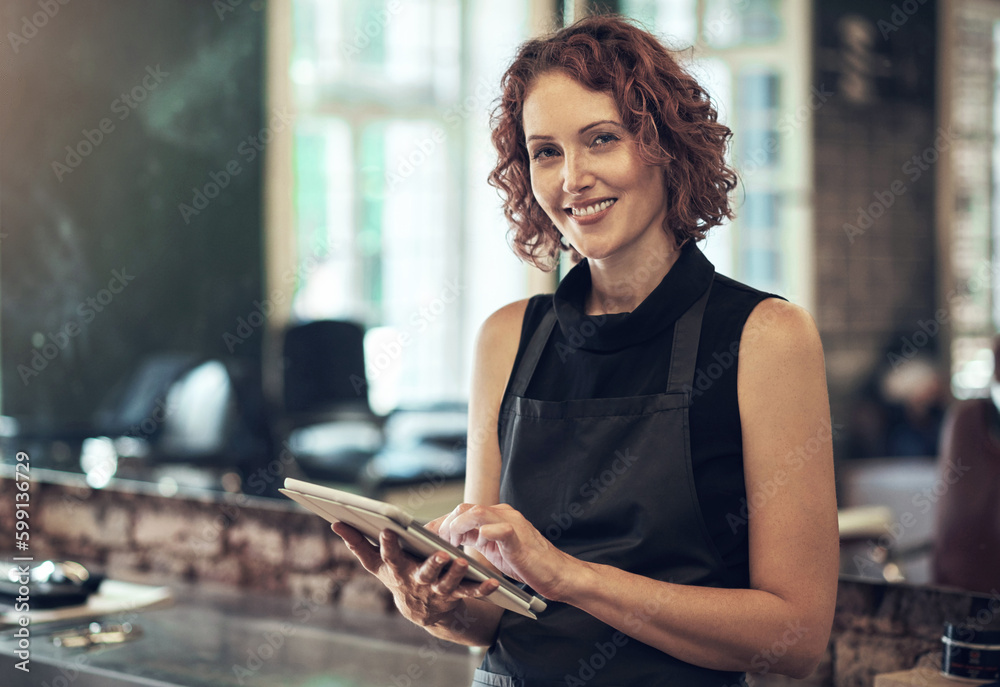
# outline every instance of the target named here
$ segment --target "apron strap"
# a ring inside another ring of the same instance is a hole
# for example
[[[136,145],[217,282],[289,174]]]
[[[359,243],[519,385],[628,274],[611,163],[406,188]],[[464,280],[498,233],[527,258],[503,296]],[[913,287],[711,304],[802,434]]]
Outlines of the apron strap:
[[[524,397],[527,387],[551,332],[556,322],[555,308],[553,307],[547,312],[530,340],[513,380],[510,393],[514,396]]]
[[[693,387],[703,314],[711,291],[712,281],[705,292],[675,323],[667,392],[682,392]],[[516,396],[524,396],[528,385],[549,337],[557,321],[555,308],[551,308],[546,313],[529,342],[511,385],[510,393]]]
[[[703,315],[711,291],[714,275],[714,270],[712,280],[702,296],[675,322],[667,388],[667,393],[690,391],[693,388]]]

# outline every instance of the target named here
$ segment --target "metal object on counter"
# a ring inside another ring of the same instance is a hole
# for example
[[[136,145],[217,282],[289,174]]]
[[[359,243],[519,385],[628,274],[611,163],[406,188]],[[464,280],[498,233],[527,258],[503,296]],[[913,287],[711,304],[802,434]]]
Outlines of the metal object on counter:
[[[55,633],[51,636],[52,643],[59,647],[72,648],[87,648],[106,645],[118,644],[137,639],[142,636],[141,628],[130,623],[110,623],[92,622],[87,625],[66,630]]]
[[[942,638],[943,647],[942,672],[945,676],[976,680],[997,680],[1000,676],[1000,630],[992,629],[985,629],[981,626],[954,624],[946,621]]]

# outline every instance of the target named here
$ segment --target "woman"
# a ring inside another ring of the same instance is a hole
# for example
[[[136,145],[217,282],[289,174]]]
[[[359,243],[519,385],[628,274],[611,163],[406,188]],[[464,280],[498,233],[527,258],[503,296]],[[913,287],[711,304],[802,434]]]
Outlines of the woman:
[[[829,411],[821,344],[812,318],[802,309],[715,273],[695,243],[732,214],[727,196],[737,182],[723,155],[731,132],[720,124],[705,93],[655,38],[618,17],[593,17],[523,46],[505,75],[492,135],[501,157],[490,179],[504,194],[518,252],[526,259],[550,263],[562,247],[581,259],[551,294],[504,306],[483,324],[478,338],[471,396],[466,502],[433,523],[441,535],[551,602],[536,621],[506,612],[482,600],[497,584],[462,582],[464,566],[431,558],[422,563],[401,552],[398,541],[386,532],[377,548],[341,524],[334,527],[366,567],[391,589],[400,612],[438,637],[490,648],[476,677],[476,685],[733,685],[748,671],[804,676],[812,672],[827,646],[835,599],[838,548]]]

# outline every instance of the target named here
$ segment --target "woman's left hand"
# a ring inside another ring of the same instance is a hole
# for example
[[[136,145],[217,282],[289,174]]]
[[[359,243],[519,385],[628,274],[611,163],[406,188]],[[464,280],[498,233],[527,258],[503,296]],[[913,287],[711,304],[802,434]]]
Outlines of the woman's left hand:
[[[438,522],[438,534],[454,546],[468,546],[477,550],[501,572],[527,584],[537,593],[550,600],[558,600],[561,587],[573,567],[582,563],[558,549],[516,510],[507,504],[488,506],[462,503]]]

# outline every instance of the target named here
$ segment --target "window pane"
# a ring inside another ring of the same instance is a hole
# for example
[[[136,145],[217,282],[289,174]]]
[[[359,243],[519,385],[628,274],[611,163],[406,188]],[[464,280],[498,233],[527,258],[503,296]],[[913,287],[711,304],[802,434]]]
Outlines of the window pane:
[[[390,408],[396,405],[449,397],[457,370],[451,369],[454,361],[447,354],[457,334],[460,290],[450,275],[454,269],[454,261],[450,261],[449,200],[454,201],[449,192],[448,156],[441,123],[429,121],[391,121],[384,126],[384,150],[385,186],[381,218],[381,248],[382,323],[406,344],[400,348],[390,376],[381,377],[371,385],[375,403]]]
[[[697,0],[623,0],[620,6],[623,14],[638,20],[648,27],[656,30],[664,39],[667,44],[675,48],[684,48],[694,44],[697,36]]]
[[[750,285],[763,290],[774,290],[780,282],[780,198],[777,194],[752,192],[748,190],[744,204],[740,211],[740,230],[742,279]]]
[[[773,42],[779,39],[782,31],[782,24],[780,12],[781,0],[706,0],[703,33],[703,38],[708,45],[717,48],[722,48]]]
[[[707,91],[718,112],[718,122],[732,126],[729,114],[732,100],[732,72],[730,67],[724,60],[713,58],[697,59],[691,69],[693,76]],[[730,224],[726,223],[711,230],[701,247],[708,259],[715,265],[718,272],[736,277],[740,272],[734,264],[735,258],[734,239]],[[731,151],[727,151],[727,157],[731,157]]]
[[[489,142],[488,113],[502,73],[526,33],[530,12],[526,0],[504,3],[475,3],[458,0],[293,0],[295,42],[290,71],[298,114],[295,143],[297,234],[301,267],[294,311],[302,318],[351,318],[367,326],[365,345],[372,408],[385,413],[397,405],[463,397],[474,333],[486,316],[502,304],[524,297],[523,267],[511,256],[504,240],[506,227],[495,192],[484,181],[495,155]],[[496,240],[484,251],[483,232],[496,231]],[[460,284],[456,278],[464,270],[473,277]],[[507,262],[497,258],[496,250],[507,250]],[[321,255],[323,260],[305,264],[311,255]]]
[[[738,79],[739,129],[735,140],[738,153],[737,162],[749,185],[754,185],[751,176],[758,170],[764,168],[776,168],[780,161],[781,138],[777,129],[780,101],[780,75],[774,71],[750,68],[741,71]]]
[[[305,319],[351,316],[356,313],[353,284],[353,171],[351,167],[351,138],[349,126],[342,119],[299,121],[296,129],[294,143],[295,186],[294,197],[298,242],[298,257],[299,269],[296,275],[295,315]]]
[[[423,100],[453,101],[457,97],[460,80],[460,6],[458,0],[311,0],[297,0],[294,14],[295,48],[291,74],[300,90],[298,97],[313,100],[325,98],[324,92],[353,100],[358,94],[367,92],[377,97],[398,99],[401,89]]]
[[[732,127],[732,122],[729,115],[732,101],[733,79],[732,71],[729,64],[718,58],[702,58],[696,59],[691,69],[692,75],[697,81],[708,93],[718,113],[718,121]]]

